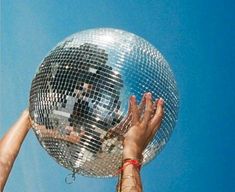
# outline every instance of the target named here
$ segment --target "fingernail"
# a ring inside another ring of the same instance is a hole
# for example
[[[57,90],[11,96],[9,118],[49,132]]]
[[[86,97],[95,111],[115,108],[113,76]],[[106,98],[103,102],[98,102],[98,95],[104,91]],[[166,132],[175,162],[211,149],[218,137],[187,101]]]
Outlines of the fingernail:
[[[159,104],[162,104],[160,105],[164,104],[164,102],[163,98],[161,98],[158,100]]]
[[[152,95],[149,91],[147,94],[148,99],[149,98],[153,97],[152,96]]]
[[[136,100],[136,98],[133,94],[131,97],[131,103],[134,104]]]

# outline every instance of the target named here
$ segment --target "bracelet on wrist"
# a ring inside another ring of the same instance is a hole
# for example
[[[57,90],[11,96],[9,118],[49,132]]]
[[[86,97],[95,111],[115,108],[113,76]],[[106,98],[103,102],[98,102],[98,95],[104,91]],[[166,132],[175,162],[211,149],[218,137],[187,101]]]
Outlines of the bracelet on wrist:
[[[128,160],[137,160],[141,165],[143,161],[143,157],[142,154],[140,158],[133,157],[129,157],[123,158],[122,163],[122,164],[126,162]]]
[[[122,164],[122,168],[121,166],[117,171],[116,175],[117,175],[123,172],[123,171],[127,166],[132,165],[136,168],[138,169],[136,170],[140,171],[141,167],[141,164],[139,160],[135,159],[131,159],[127,158],[129,159],[124,159]]]

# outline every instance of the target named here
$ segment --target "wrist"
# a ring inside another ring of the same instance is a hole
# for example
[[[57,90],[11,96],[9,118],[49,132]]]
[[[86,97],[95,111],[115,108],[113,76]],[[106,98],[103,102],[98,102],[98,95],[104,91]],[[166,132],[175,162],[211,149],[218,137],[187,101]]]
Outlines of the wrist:
[[[142,151],[138,146],[134,145],[124,145],[123,152],[123,159],[135,159],[142,160]]]

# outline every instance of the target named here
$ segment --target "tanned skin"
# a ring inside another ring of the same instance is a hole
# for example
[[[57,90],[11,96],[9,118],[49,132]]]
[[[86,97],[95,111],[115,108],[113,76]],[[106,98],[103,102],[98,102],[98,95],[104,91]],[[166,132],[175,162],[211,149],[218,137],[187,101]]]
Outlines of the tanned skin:
[[[123,159],[135,159],[141,161],[142,157],[142,153],[155,134],[159,128],[163,117],[163,108],[164,102],[161,98],[157,100],[153,103],[151,93],[146,93],[143,97],[142,101],[140,105],[137,104],[135,96],[130,97],[130,101],[129,114],[131,114],[131,126],[127,133],[125,134],[123,142]],[[27,134],[31,127],[31,124],[28,110],[25,110],[20,117],[16,123],[8,130],[0,141],[0,191],[2,192],[7,181],[9,175],[13,166],[15,160],[20,150],[22,144]],[[121,175],[119,179],[117,190],[123,192],[142,192],[142,187],[140,175],[140,170],[136,168],[137,167],[131,164],[126,166]],[[74,142],[79,142],[79,139],[74,139],[74,135],[73,135],[65,139],[70,139]]]

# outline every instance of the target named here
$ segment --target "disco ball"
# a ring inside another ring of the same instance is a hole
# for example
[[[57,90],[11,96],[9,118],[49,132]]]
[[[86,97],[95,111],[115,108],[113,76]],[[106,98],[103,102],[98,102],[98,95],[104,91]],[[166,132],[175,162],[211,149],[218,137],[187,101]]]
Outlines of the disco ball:
[[[109,177],[114,176],[121,163],[122,155],[122,135],[127,131],[130,126],[130,121],[127,117],[128,105],[128,100],[131,95],[135,95],[139,102],[145,92],[151,92],[154,98],[162,97],[165,101],[165,105],[164,109],[165,113],[163,121],[159,130],[147,147],[143,153],[143,164],[147,163],[159,153],[168,140],[173,130],[176,121],[178,109],[178,97],[175,79],[171,70],[168,64],[159,51],[144,39],[131,33],[121,30],[105,28],[82,31],[67,38],[56,46],[44,59],[38,69],[32,83],[30,93],[30,105],[29,110],[33,125],[33,129],[40,143],[43,147],[58,163],[74,172],[85,176],[102,177]]]

